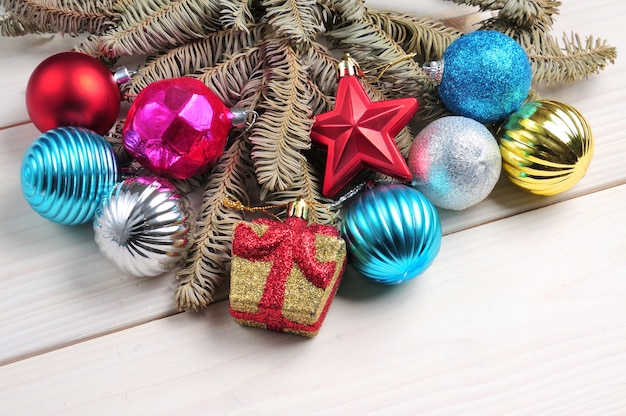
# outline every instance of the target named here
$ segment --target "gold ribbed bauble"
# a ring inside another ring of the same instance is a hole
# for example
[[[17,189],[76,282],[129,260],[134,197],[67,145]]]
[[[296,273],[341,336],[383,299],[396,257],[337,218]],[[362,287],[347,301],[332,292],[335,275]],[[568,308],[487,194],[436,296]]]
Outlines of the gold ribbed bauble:
[[[534,194],[550,196],[561,193],[573,187],[585,174],[592,158],[594,145],[592,133],[588,123],[581,113],[568,104],[551,100],[540,100],[527,103],[511,115],[496,134],[498,139],[503,160],[503,171],[514,184]]]

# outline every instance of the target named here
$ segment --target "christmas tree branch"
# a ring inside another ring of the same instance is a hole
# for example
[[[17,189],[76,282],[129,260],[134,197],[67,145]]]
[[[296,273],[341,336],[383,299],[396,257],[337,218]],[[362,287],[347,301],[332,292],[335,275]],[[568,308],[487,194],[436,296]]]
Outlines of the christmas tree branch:
[[[569,36],[563,34],[561,46],[558,40],[546,33],[540,28],[529,28],[511,27],[508,22],[495,18],[485,22],[484,28],[498,31],[515,39],[528,53],[533,73],[533,84],[540,85],[570,83],[584,79],[591,75],[598,73],[610,63],[613,63],[617,56],[616,48],[608,45],[606,40],[596,39],[590,36],[583,42],[579,35],[573,33]]]
[[[502,0],[450,0],[455,3],[460,4],[479,7],[480,11],[498,11],[498,15],[500,19],[508,21],[511,26],[526,27],[540,26],[545,30],[549,30],[553,23],[553,15],[558,14],[561,2],[554,0],[510,0],[506,1]]]
[[[266,7],[266,17],[278,36],[286,39],[294,46],[306,47],[314,40],[323,27],[320,10],[316,7],[316,0],[265,0],[261,3]]]
[[[267,190],[284,190],[291,186],[300,169],[304,157],[301,152],[310,147],[311,112],[310,105],[311,100],[310,91],[307,87],[307,74],[300,64],[295,52],[283,39],[266,39],[262,47],[262,52],[267,82],[264,88],[264,97],[259,106],[260,114],[256,123],[252,128],[250,139],[253,145],[252,155],[259,185]]]
[[[578,35],[572,33],[570,37],[564,34],[562,39],[563,49],[559,47],[558,41],[552,37],[544,39],[542,43],[544,48],[552,51],[552,54],[543,54],[533,53],[540,51],[530,50],[529,56],[533,70],[535,83],[544,85],[575,82],[586,78],[590,75],[600,73],[609,63],[613,63],[617,56],[616,48],[608,45],[606,40],[594,39],[591,35],[583,42]]]
[[[335,17],[342,22],[348,22],[367,19],[368,11],[367,7],[364,4],[364,0],[320,0],[319,3],[326,8],[335,12]]]
[[[39,34],[46,33],[46,29],[35,23],[30,23],[28,21],[23,21],[18,18],[11,12],[6,12],[4,13],[0,13],[0,35],[7,37],[15,37],[30,34]],[[50,30],[54,32],[53,28],[48,30]]]
[[[338,80],[337,71],[338,60],[332,57],[331,53],[323,46],[317,43],[306,50],[301,57],[302,63],[308,70],[308,75],[315,91],[319,91],[317,99],[330,104],[334,105],[334,97],[336,93]],[[315,105],[312,110],[315,115],[329,110],[319,108]]]
[[[250,177],[252,164],[248,158],[249,152],[249,143],[242,136],[234,141],[213,169],[206,184],[200,215],[197,219],[197,231],[194,237],[194,242],[184,266],[176,275],[179,283],[175,295],[175,302],[180,310],[196,310],[206,307],[211,301],[216,288],[224,279],[227,265],[230,259],[233,226],[243,218],[242,213],[225,207],[223,201],[227,199],[239,201],[247,205],[250,204],[245,178]]]
[[[419,61],[425,62],[441,59],[443,53],[450,43],[462,34],[455,29],[447,27],[441,22],[430,18],[419,18],[402,13],[391,11],[380,11],[372,10],[369,15],[371,19],[380,29],[388,34],[402,49],[408,53],[415,53]]]
[[[147,0],[125,8],[118,17],[118,26],[103,35],[99,39],[99,47],[100,53],[108,57],[138,54],[152,54],[162,50],[181,45],[191,41],[205,37],[206,33],[220,29],[220,11],[217,2],[197,0],[183,0],[172,2],[165,0]]]
[[[112,6],[110,1],[85,2],[74,0],[67,1],[19,0],[1,0],[0,4],[8,13],[0,19],[0,30],[3,36],[18,36],[30,33],[54,33],[58,32],[75,35],[85,32],[98,33],[112,25],[112,14],[108,11]]]
[[[259,37],[263,32],[263,26],[259,25],[250,32],[235,30],[223,30],[209,34],[206,38],[197,40],[178,47],[159,55],[149,57],[144,64],[138,68],[138,73],[130,82],[128,88],[128,94],[136,94],[152,82],[161,79],[179,77],[194,73],[202,68],[211,67],[216,65],[230,55],[251,47],[258,42]]]
[[[253,47],[227,57],[227,60],[215,66],[205,68],[201,71],[193,76],[199,79],[217,94],[227,107],[234,107],[241,99],[242,88],[248,83],[250,75],[252,75],[259,64],[259,47]]]
[[[257,24],[256,22],[253,10],[253,3],[257,0],[219,0],[221,11],[221,22],[224,28],[229,29],[233,29],[248,32],[250,28]]]

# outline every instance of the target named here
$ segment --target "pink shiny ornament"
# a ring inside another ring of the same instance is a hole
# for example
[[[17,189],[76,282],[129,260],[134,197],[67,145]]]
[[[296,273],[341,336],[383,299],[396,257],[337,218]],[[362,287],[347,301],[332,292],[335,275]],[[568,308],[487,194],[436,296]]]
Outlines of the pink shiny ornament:
[[[199,174],[210,168],[222,155],[236,116],[224,104],[207,86],[199,80],[190,78],[174,78],[154,82],[140,92],[129,110],[122,132],[122,137],[125,148],[143,166],[156,174],[179,179],[186,179]]]

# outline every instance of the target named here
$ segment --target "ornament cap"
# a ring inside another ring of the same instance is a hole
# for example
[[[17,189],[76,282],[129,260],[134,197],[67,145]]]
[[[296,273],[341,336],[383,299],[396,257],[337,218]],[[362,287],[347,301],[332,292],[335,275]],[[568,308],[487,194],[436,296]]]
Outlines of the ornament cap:
[[[357,76],[361,77],[365,75],[356,61],[349,53],[345,53],[342,59],[338,65],[338,77],[341,78],[345,76]]]
[[[444,61],[432,61],[424,63],[422,67],[423,71],[425,72],[427,76],[437,82],[437,84],[441,84],[444,68]]]
[[[288,204],[288,217],[293,217],[300,218],[304,220],[308,220],[309,208],[307,203],[301,195],[294,201]]]
[[[128,70],[128,68],[124,67],[118,69],[113,72],[113,77],[117,84],[124,84],[131,80],[132,76],[136,74],[138,72]]]
[[[247,110],[239,107],[235,107],[230,109],[231,122],[235,128],[245,128],[246,130],[250,129],[255,122],[258,116],[257,112],[253,110]]]

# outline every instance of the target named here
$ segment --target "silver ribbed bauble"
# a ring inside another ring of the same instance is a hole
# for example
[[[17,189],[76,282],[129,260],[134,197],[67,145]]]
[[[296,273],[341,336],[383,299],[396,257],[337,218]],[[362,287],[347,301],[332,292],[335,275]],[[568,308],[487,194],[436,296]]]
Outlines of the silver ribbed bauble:
[[[194,220],[190,204],[187,198],[179,193],[171,183],[158,177],[142,176],[125,180],[116,185],[98,208],[94,222],[95,240],[102,254],[114,263],[121,271],[136,276],[154,276],[173,269],[184,259],[191,243],[194,226]]]

